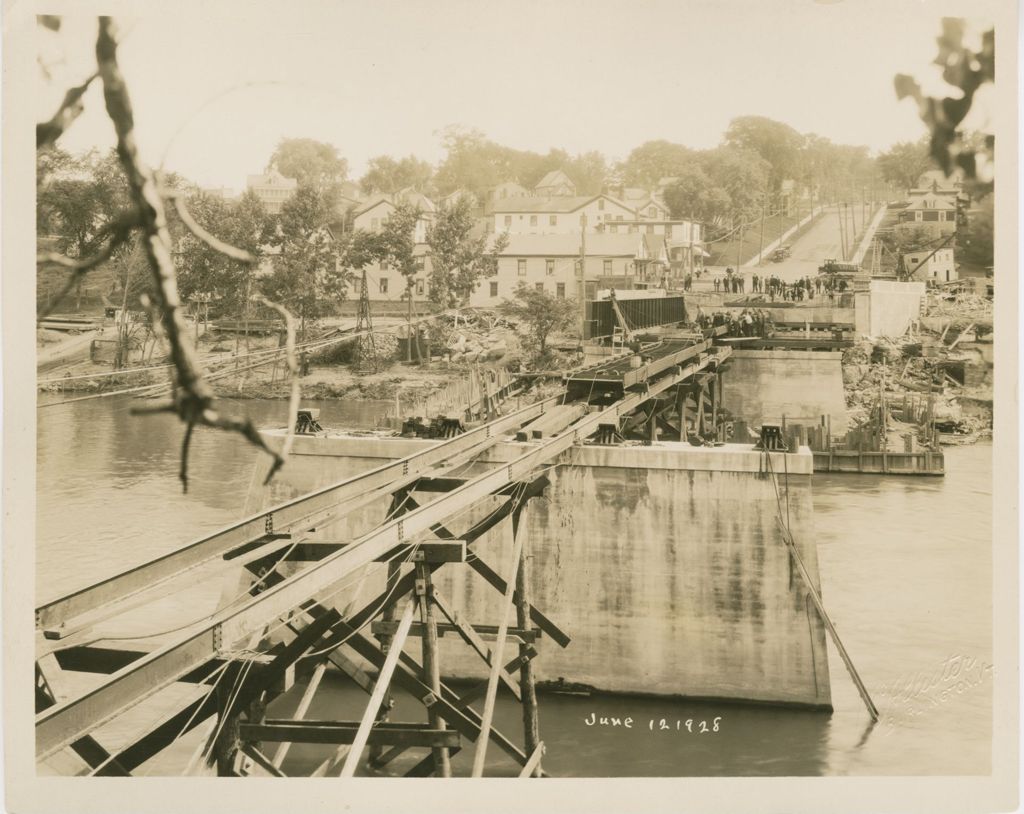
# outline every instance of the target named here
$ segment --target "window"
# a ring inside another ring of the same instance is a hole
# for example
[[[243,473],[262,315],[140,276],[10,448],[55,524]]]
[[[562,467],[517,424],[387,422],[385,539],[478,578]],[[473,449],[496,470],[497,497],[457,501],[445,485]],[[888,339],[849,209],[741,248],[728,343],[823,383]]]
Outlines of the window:
[[[384,294],[388,293],[388,278],[381,278],[379,282],[379,293]]]
[[[538,219],[537,215],[531,215],[530,218],[530,226],[537,226],[538,224]]]
[[[618,226],[613,224],[610,228],[611,233],[616,234],[618,233]]]
[[[379,227],[379,218],[371,218],[371,231],[377,231]]]
[[[667,238],[673,238],[673,224],[666,224],[665,229],[665,234]]]
[[[550,215],[549,218],[549,225],[554,226],[558,225],[557,224],[557,215]]]
[[[576,260],[574,265],[576,278],[582,276],[582,264],[580,260]]]
[[[605,208],[605,201],[602,197],[598,202],[598,207],[599,211],[603,211]]]
[[[623,215],[619,215],[615,217],[617,221],[622,221],[624,220],[624,216]]]
[[[558,298],[565,298],[565,283],[556,283],[556,294]]]
[[[554,259],[546,259],[546,274],[549,276],[553,276],[555,269],[555,263]]]
[[[512,222],[512,217],[511,215],[508,215],[504,216],[504,225],[507,226],[511,226]]]
[[[518,259],[517,263],[518,271],[518,276],[526,276],[527,268],[527,261],[524,259]]]
[[[425,285],[423,280],[416,280],[415,293],[420,296],[424,295],[425,289]]]
[[[658,216],[658,211],[655,206],[651,206],[648,210],[648,217],[654,218]]]
[[[612,260],[606,258],[603,262],[603,266],[604,274],[608,276],[612,275],[612,269],[613,267]]]
[[[495,280],[490,283],[490,296],[493,298],[498,296],[498,284]]]
[[[923,221],[938,221],[940,213],[936,211],[927,211],[923,213]]]
[[[544,283],[542,282],[537,282],[535,285],[536,290],[539,292],[543,292],[544,290]]]
[[[649,234],[654,234],[655,230],[655,226],[652,224],[648,224],[646,227],[646,232]]]

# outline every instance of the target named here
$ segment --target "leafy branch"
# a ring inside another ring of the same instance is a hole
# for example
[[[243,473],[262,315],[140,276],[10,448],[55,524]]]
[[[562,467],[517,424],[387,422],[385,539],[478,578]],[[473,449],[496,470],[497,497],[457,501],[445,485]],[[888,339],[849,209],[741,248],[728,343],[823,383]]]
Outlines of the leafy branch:
[[[154,283],[154,300],[147,303],[156,329],[158,324],[169,346],[174,378],[171,403],[132,410],[134,414],[174,413],[186,426],[182,444],[180,474],[184,491],[188,486],[188,456],[193,433],[197,425],[238,433],[274,459],[266,479],[268,483],[284,462],[284,457],[268,446],[249,417],[240,419],[221,415],[214,407],[214,395],[191,344],[178,290],[176,270],[171,257],[171,244],[163,198],[173,199],[182,222],[198,239],[235,260],[255,264],[253,255],[220,241],[194,221],[177,192],[161,190],[155,175],[141,157],[136,142],[134,116],[126,81],[117,60],[117,35],[113,19],[100,16],[96,43],[97,75],[67,93],[60,109],[50,121],[37,125],[37,147],[50,146],[82,111],[81,98],[94,77],[102,80],[106,111],[116,131],[118,161],[126,179],[131,207],[109,227],[110,239],[97,254],[80,260],[49,253],[39,256],[38,261],[65,266],[71,270],[65,294],[80,277],[106,260],[138,230]],[[289,365],[294,374],[294,338],[289,346]],[[297,402],[297,377],[293,379],[293,409]],[[294,336],[293,321],[286,315],[290,336]]]

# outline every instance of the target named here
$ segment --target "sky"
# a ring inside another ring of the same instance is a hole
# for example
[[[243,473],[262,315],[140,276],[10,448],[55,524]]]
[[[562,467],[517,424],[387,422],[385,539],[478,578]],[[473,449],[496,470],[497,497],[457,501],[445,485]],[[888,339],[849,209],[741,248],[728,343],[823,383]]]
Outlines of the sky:
[[[647,140],[666,139],[699,149],[717,146],[732,117],[761,114],[841,143],[866,145],[875,151],[925,134],[912,102],[895,100],[893,75],[909,72],[934,90],[943,88],[932,63],[942,15],[978,15],[984,0],[545,0],[463,0],[275,3],[258,0],[209,0],[159,5],[132,1],[117,18],[123,34],[120,58],[135,108],[139,142],[145,158],[207,187],[244,188],[247,174],[261,172],[282,137],[309,137],[336,145],[358,180],[373,155],[414,155],[435,163],[442,159],[441,132],[451,124],[478,129],[500,144],[543,152],[556,146],[574,153],[597,149],[614,161]],[[95,17],[65,16],[60,33],[37,30],[38,52],[51,78],[38,77],[37,120],[49,119],[66,90],[94,71]],[[86,110],[60,143],[71,151],[114,146],[113,130],[105,115],[98,82],[85,97]]]

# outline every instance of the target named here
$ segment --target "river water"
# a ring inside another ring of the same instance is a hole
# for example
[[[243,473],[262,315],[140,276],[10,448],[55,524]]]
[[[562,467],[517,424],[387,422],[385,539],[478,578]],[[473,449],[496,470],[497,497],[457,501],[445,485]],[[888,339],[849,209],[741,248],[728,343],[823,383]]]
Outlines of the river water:
[[[852,658],[883,717],[872,727],[854,686],[831,644],[829,657],[835,710],[833,714],[736,704],[542,694],[540,731],[547,747],[544,769],[556,776],[716,776],[988,774],[991,760],[992,672],[1012,665],[992,665],[991,446],[947,447],[945,478],[815,475],[814,482],[815,520],[824,601]],[[243,515],[259,454],[233,436],[199,429],[192,443],[190,493],[183,494],[177,479],[181,428],[172,416],[131,417],[132,401],[101,399],[38,409],[37,590],[40,600],[82,586],[216,529]],[[319,694],[309,717],[358,717],[364,694],[332,679]],[[319,403],[325,425],[370,426],[392,405],[378,402]],[[283,425],[286,403],[248,401],[235,404],[262,424]],[[308,772],[324,757],[323,748],[294,746],[284,766],[287,774]],[[145,768],[156,775],[176,771],[188,760],[197,740],[181,744]],[[510,699],[499,699],[495,725],[512,735],[519,732],[519,710]],[[492,747],[489,773],[514,773],[512,763]],[[453,759],[456,774],[468,773],[472,748]],[[590,725],[591,715],[610,719]]]

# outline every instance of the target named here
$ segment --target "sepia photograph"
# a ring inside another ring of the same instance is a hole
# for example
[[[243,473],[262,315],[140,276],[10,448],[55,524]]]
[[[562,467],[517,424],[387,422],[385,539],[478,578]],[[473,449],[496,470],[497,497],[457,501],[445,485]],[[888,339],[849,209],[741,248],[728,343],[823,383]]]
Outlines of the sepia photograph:
[[[11,811],[169,811],[189,797],[193,810],[388,810],[399,797],[423,811],[788,810],[1009,810],[1018,806],[1017,4],[937,0],[645,0],[641,2],[211,2],[5,5],[4,108],[5,757]],[[481,778],[481,783],[400,783],[398,778]]]

